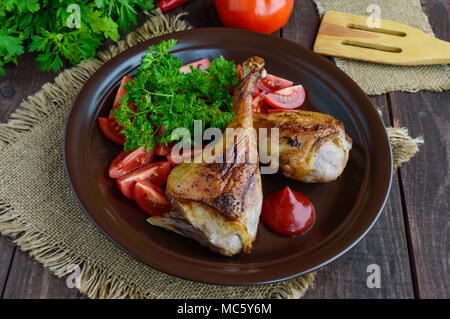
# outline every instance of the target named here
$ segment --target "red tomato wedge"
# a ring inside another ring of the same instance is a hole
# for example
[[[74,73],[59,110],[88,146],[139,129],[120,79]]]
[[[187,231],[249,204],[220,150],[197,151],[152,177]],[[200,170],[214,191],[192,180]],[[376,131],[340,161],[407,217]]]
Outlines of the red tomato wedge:
[[[267,114],[268,109],[268,105],[267,104],[264,100],[265,92],[263,92],[253,99],[252,106],[253,114]]]
[[[133,194],[135,186],[137,182],[146,181],[151,183],[159,187],[163,185],[166,181],[170,170],[170,163],[166,161],[149,164],[131,172],[128,174],[117,179],[118,186],[121,191],[127,198],[134,199]]]
[[[113,142],[122,145],[124,145],[125,141],[125,137],[121,132],[122,128],[117,122],[114,118],[98,117],[98,120],[100,128],[106,137],[112,141]]]
[[[176,152],[172,150],[167,156],[167,159],[173,167],[177,166],[182,163],[185,162],[191,162],[194,158],[202,153],[202,149],[198,150],[191,150],[187,152],[181,152],[177,154]]]
[[[286,236],[297,235],[305,232],[311,228],[315,221],[315,210],[309,199],[301,193],[292,190],[286,186],[283,190],[272,193],[266,196],[263,201],[261,217],[264,223],[275,232]]]
[[[109,167],[109,176],[112,178],[118,178],[122,176],[126,175],[131,172],[152,162],[154,153],[153,148],[151,151],[147,152],[143,146],[133,151],[122,151],[111,163]]]
[[[292,109],[296,108],[300,106],[304,103],[305,99],[305,91],[302,85],[299,85],[279,90],[273,93],[270,93],[264,96],[264,101],[274,108],[283,109]]]
[[[123,98],[126,92],[125,86],[128,82],[133,80],[133,78],[129,76],[124,76],[121,83],[116,95],[113,106],[110,112],[109,117],[109,118],[113,118],[112,110],[119,107],[120,106],[119,101],[122,97]],[[132,103],[130,102],[128,106],[129,106],[131,110],[137,111],[137,110],[136,106]]]
[[[165,126],[163,123],[158,129],[156,133],[156,135],[157,137],[165,135]]]
[[[155,154],[159,156],[166,156],[170,154],[172,148],[172,144],[166,143],[157,143],[157,144],[154,150],[155,150]]]
[[[270,74],[267,74],[265,78],[260,79],[257,83],[257,89],[267,92],[272,93],[279,90],[293,86],[293,82]]]
[[[187,74],[186,73],[191,73],[190,66],[191,66],[195,69],[199,68],[200,70],[205,71],[209,66],[210,62],[209,58],[204,58],[185,65],[180,68],[180,72]]]
[[[170,153],[172,146],[172,144],[168,143],[157,143],[155,147],[155,154],[158,156],[166,156]],[[156,133],[156,135],[157,137],[165,135],[165,125],[161,125]]]
[[[169,213],[171,209],[171,205],[164,192],[161,188],[156,186],[149,182],[145,181],[140,181],[142,182],[138,182],[134,188],[133,196],[136,201],[138,205],[143,211],[152,216],[163,216],[168,213]]]

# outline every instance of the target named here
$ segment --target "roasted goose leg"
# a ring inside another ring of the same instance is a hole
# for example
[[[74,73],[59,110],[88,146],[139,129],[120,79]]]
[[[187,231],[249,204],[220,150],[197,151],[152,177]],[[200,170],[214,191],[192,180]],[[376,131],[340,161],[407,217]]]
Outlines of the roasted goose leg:
[[[343,124],[329,115],[321,113],[305,111],[290,111],[268,114],[255,114],[253,117],[254,126],[256,129],[267,128],[268,136],[267,138],[270,139],[270,128],[279,128],[279,154],[270,154],[270,149],[267,151],[272,158],[279,158],[279,170],[286,176],[306,183],[329,182],[338,178],[347,164],[349,152],[352,146],[352,140],[345,132]],[[258,145],[271,145],[270,140],[267,141],[260,141]]]
[[[152,217],[148,219],[149,223],[156,225],[194,239],[220,253],[227,256],[231,256],[242,251],[249,253],[256,235],[263,198],[257,151],[257,139],[252,120],[252,98],[256,83],[263,73],[264,60],[258,57],[252,57],[243,64],[245,77],[237,85],[233,99],[233,111],[236,117],[229,123],[228,128],[239,129],[232,138],[225,134],[216,144],[215,153],[202,154],[203,158],[202,163],[183,163],[173,169],[168,177],[166,193],[172,204],[172,211],[164,217]]]

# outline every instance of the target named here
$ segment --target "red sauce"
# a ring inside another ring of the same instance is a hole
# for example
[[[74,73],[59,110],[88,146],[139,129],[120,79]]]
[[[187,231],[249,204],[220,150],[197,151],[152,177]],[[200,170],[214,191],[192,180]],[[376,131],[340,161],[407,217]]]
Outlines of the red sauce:
[[[283,190],[269,194],[264,198],[261,216],[264,223],[274,231],[282,235],[289,236],[301,234],[305,232],[311,228],[315,221],[315,210],[311,202],[307,197],[300,193],[292,190],[286,186]]]

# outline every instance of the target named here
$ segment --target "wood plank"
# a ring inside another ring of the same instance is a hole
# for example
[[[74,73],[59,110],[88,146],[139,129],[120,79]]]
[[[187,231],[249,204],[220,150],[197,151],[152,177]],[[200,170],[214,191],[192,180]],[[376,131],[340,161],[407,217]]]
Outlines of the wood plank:
[[[307,291],[305,298],[410,298],[414,297],[403,219],[401,201],[401,195],[398,181],[394,178],[389,199],[379,220],[370,232],[360,243],[344,256],[338,260],[318,271],[314,288]],[[282,37],[307,47],[312,48],[320,20],[315,7],[312,1],[295,2],[293,13],[287,25],[283,28]],[[369,274],[366,271],[369,264],[376,264],[380,266],[381,272],[381,288],[367,288],[366,281]],[[389,125],[389,114],[386,95],[371,97],[372,103],[383,111],[384,124]]]
[[[3,299],[13,299],[22,298],[27,299],[31,298],[42,299],[73,299],[86,298],[75,288],[69,289],[66,283],[66,278],[58,278],[45,269],[42,265],[28,256],[28,254],[17,249],[12,264],[9,276],[3,295]]]
[[[417,93],[390,93],[394,120],[401,126],[407,127],[411,136],[423,136],[426,142],[420,148],[420,152],[407,164],[400,169],[402,186],[404,193],[404,204],[406,208],[409,225],[410,238],[417,277],[420,298],[450,298],[450,292],[448,266],[448,258],[450,251],[448,238],[449,212],[448,194],[449,184],[448,178],[449,168],[448,152],[450,139],[448,123],[450,119],[448,105],[450,98],[450,91],[442,93],[421,92]]]
[[[9,115],[13,113],[24,99],[28,96],[39,90],[44,83],[51,81],[55,78],[56,73],[52,72],[40,72],[35,61],[36,54],[30,54],[28,53],[18,57],[19,67],[9,64],[5,66],[7,77],[0,77],[0,122],[5,122]]]
[[[194,0],[196,1],[191,1],[183,5],[183,9],[190,13],[186,18],[195,28],[204,27],[216,27],[223,26],[217,13],[215,7],[215,1],[209,0]]]
[[[289,20],[285,26],[282,31],[282,37],[291,40],[304,46],[310,48],[312,48],[320,22],[319,16],[317,12],[315,4],[310,0],[306,1],[295,1],[294,8],[291,16]]]
[[[434,32],[436,37],[444,40],[449,41],[450,27],[449,17],[450,9],[450,0],[430,0],[426,1],[422,1],[422,6],[424,11],[427,15],[431,26]]]
[[[2,295],[7,281],[7,280],[10,269],[10,267],[14,253],[15,248],[14,244],[10,240],[3,236],[0,236],[0,299]]]
[[[418,294],[421,298],[450,298],[450,284],[448,268],[448,258],[450,251],[450,247],[448,239],[449,211],[448,179],[449,169],[448,151],[450,139],[449,130],[449,113],[448,102],[450,98],[450,92],[437,93],[425,91],[417,93],[394,92],[390,94],[393,119],[402,126],[406,126],[412,136],[424,135],[425,144],[420,147],[421,151],[406,165],[400,169],[401,186],[404,193],[403,204],[406,211],[411,252],[415,264],[414,273],[417,278]],[[430,23],[437,37],[446,41],[450,41],[449,1],[442,1],[432,0],[423,2],[423,7],[429,18]]]
[[[397,178],[394,176],[389,198],[380,218],[364,239],[343,257],[319,270],[316,277],[314,288],[308,290],[304,298],[414,298],[414,295],[408,253],[401,203],[401,194]],[[366,267],[372,264],[380,265],[381,274],[381,288],[368,288],[366,282],[369,274]],[[389,119],[386,95],[370,98],[374,106],[382,110],[384,123],[389,126]]]

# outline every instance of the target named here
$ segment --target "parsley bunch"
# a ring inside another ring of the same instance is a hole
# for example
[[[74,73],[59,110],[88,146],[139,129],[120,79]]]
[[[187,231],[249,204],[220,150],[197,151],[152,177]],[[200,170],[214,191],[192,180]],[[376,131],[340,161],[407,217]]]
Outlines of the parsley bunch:
[[[116,119],[124,128],[122,132],[126,138],[124,150],[132,150],[145,145],[149,149],[153,148],[156,142],[164,143],[173,142],[171,134],[176,128],[185,128],[189,130],[192,144],[194,137],[194,120],[202,120],[202,134],[207,127],[224,128],[233,117],[232,111],[232,96],[228,89],[237,85],[238,78],[235,64],[220,57],[212,61],[206,72],[191,67],[191,72],[187,74],[180,72],[181,60],[168,52],[176,45],[176,40],[168,40],[154,46],[150,46],[148,52],[143,56],[141,65],[136,74],[133,83],[129,82],[125,87],[127,93],[120,101],[120,107],[114,110],[113,114]],[[156,138],[156,133],[163,124],[165,128],[165,134]],[[131,101],[137,106],[137,112],[131,110],[128,106]]]
[[[97,49],[106,37],[116,41],[120,38],[119,29],[128,32],[131,23],[136,24],[136,7],[146,11],[154,8],[153,0],[0,0],[0,75],[5,75],[4,64],[11,62],[17,64],[17,57],[26,51],[39,53],[37,59],[40,70],[48,71],[49,70],[58,71],[63,65],[64,59],[75,65],[83,60],[94,57]]]

